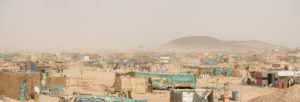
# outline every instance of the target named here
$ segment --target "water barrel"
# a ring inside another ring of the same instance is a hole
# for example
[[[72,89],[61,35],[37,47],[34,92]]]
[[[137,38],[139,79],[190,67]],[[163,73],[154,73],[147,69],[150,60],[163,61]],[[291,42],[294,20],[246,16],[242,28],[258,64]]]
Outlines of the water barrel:
[[[289,82],[285,81],[283,83],[283,88],[287,88],[288,83]]]
[[[256,73],[257,81],[256,80],[257,84],[256,82],[257,86],[262,86],[262,73]]]
[[[282,81],[278,81],[278,88],[282,88],[282,83],[283,85]]]
[[[233,100],[237,101],[238,99],[238,91],[233,91],[232,94],[232,100]]]

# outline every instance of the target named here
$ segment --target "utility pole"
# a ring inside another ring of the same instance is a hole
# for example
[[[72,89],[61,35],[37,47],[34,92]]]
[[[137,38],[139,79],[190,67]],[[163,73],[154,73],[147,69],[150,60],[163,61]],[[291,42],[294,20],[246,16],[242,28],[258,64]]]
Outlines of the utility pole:
[[[81,66],[80,73],[81,73],[80,76],[78,83],[78,86],[77,93],[79,93],[80,83],[81,79],[82,81],[82,77],[83,71]]]

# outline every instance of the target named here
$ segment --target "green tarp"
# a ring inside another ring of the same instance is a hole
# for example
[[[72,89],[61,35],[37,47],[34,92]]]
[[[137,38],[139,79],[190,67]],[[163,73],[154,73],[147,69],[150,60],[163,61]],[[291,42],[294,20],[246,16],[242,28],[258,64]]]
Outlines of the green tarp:
[[[232,76],[232,68],[228,68],[224,67],[225,68],[214,68],[213,71],[213,76],[220,75],[218,74],[223,74],[225,76]]]
[[[11,57],[9,56],[0,56],[0,59],[9,59]]]
[[[216,59],[210,58],[208,59],[204,59],[203,62],[204,65],[216,65],[217,63]]]
[[[158,80],[152,81],[152,85],[157,86],[161,89],[164,88],[170,87],[183,84],[187,84],[190,85],[191,88],[196,88],[196,79],[194,75],[175,75],[161,74],[157,74],[141,73],[137,73],[137,71],[134,75],[135,77],[139,77],[154,78],[159,78],[163,80]],[[170,81],[168,82],[164,82],[163,79],[167,79]]]
[[[19,95],[20,100],[26,100],[26,95],[28,95],[27,84],[27,82],[26,77],[30,77],[33,75],[30,73],[26,73],[25,75],[25,79],[23,84],[20,89],[20,97]]]
[[[120,102],[147,102],[147,100],[138,100],[125,98],[110,96],[93,95],[92,95],[77,95],[75,102],[107,102],[103,100],[105,99],[106,100],[110,100],[110,102],[115,102],[113,101]]]
[[[26,93],[27,95],[26,91],[27,93],[26,89],[27,85],[26,80],[25,80],[23,85],[21,86],[20,91],[20,97],[19,95],[20,100],[26,100]]]

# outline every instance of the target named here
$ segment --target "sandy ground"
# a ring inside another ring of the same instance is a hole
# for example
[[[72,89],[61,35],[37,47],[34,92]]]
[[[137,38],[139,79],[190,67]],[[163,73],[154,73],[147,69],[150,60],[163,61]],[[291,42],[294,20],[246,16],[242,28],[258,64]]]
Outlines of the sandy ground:
[[[65,91],[67,95],[72,95],[73,92],[77,92],[91,94],[104,95],[104,88],[100,84],[104,84],[108,86],[112,86],[114,83],[115,78],[115,73],[111,72],[105,72],[94,70],[94,71],[86,69],[82,69],[81,67],[73,66],[64,71],[64,74],[68,76],[69,78],[68,84],[66,89]],[[205,87],[215,87],[222,88],[224,85],[224,83],[229,82],[229,86],[228,87],[229,91],[228,95],[231,96],[231,92],[234,91],[239,91],[239,96],[240,101],[238,102],[246,102],[252,99],[256,98],[260,96],[267,96],[274,93],[277,92],[278,94],[278,90],[286,90],[288,89],[266,88],[268,87],[262,88],[263,87],[245,85],[241,85],[241,78],[237,77],[224,77],[220,76],[222,77],[213,77],[206,79],[201,79],[197,80],[197,86],[198,88]],[[147,102],[169,102],[170,98],[170,91],[166,90],[154,90],[153,93],[149,93],[141,94],[132,93],[133,98],[136,99],[143,100],[145,99],[149,101]],[[46,96],[40,96],[40,102],[58,102],[58,98],[54,97]],[[4,97],[0,98],[0,102],[17,102],[17,100],[11,99]],[[215,92],[217,97],[224,91],[220,89]],[[216,84],[217,78],[218,80],[218,84]]]
[[[300,102],[300,97],[298,93],[299,93],[300,89],[300,85],[295,85],[291,87],[290,87],[287,89],[279,89],[277,90],[273,93],[266,95],[260,96],[250,100],[249,102]]]
[[[102,85],[100,84],[104,84],[108,86],[112,86],[114,82],[114,78],[115,74],[116,73],[110,72],[90,71],[76,67],[72,68],[68,69],[70,70],[66,70],[64,74],[66,74],[70,79],[69,83],[67,87],[67,94],[72,94],[72,92],[76,92],[94,94],[103,95],[104,93],[104,88],[100,86]],[[229,88],[228,86],[229,91],[228,95],[231,96],[231,91],[239,91],[240,98],[242,102],[246,102],[256,97],[264,95],[270,94],[277,90],[277,88],[264,88],[256,86],[242,85],[241,84],[241,78],[235,77],[210,77],[212,78],[205,79],[201,79],[197,80],[197,84],[198,88],[210,86],[216,86],[215,82],[219,79],[217,86],[218,87],[222,88],[224,85],[224,83],[229,82]],[[132,95],[134,99],[138,99],[141,100],[146,99],[150,102],[168,102],[170,97],[170,91],[166,90],[154,90],[154,92],[152,93],[139,94],[133,93]],[[224,91],[220,90],[216,92],[218,94],[215,96],[219,96],[218,93],[222,93]]]
[[[205,79],[201,79],[197,80],[197,82],[198,88],[205,87],[214,87],[221,88],[221,90],[216,90],[216,95],[218,98],[220,94],[224,93],[223,89],[224,87],[224,83],[225,83],[229,82],[228,89],[228,94],[231,98],[232,94],[232,91],[238,91],[239,93],[239,98],[241,101],[242,102],[246,102],[253,98],[260,96],[269,94],[274,92],[277,88],[257,87],[259,86],[243,85],[241,83],[241,78],[237,77],[210,77],[212,78]],[[219,79],[218,82],[217,86],[216,84],[218,78]]]
[[[39,101],[42,102],[59,102],[59,98],[58,97],[54,97],[42,95],[39,97]],[[17,100],[6,97],[1,97],[0,95],[0,102],[36,102],[34,100],[24,101]]]
[[[67,87],[66,92],[68,94],[72,94],[73,92],[86,93],[91,94],[104,95],[104,88],[100,85],[103,84],[104,84],[108,86],[112,86],[114,83],[115,77],[115,73],[111,72],[90,71],[84,69],[78,68],[75,67],[75,68],[70,69],[65,71],[64,74],[68,76],[70,80]],[[154,90],[153,93],[149,93],[141,94],[132,93],[133,98],[136,99],[142,100],[147,99],[148,101],[149,102],[168,102],[169,100],[169,95],[170,91],[162,90]]]

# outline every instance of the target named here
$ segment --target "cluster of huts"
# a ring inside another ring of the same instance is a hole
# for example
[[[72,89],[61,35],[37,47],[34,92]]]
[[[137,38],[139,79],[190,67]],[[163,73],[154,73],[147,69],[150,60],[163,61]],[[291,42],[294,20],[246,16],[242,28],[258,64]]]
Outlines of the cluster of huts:
[[[92,53],[78,54],[80,53],[67,53],[67,52],[55,54],[43,53],[36,55],[7,54],[5,55],[0,54],[0,62],[2,70],[0,73],[0,94],[14,99],[23,100],[33,99],[37,100],[40,94],[58,97],[62,97],[65,96],[64,92],[68,79],[66,76],[53,76],[49,75],[48,70],[56,70],[61,66],[68,66],[69,63],[80,62],[85,67],[97,68],[101,69],[106,68],[110,68],[113,70],[130,68],[135,69],[134,72],[122,73],[116,73],[115,77],[114,90],[124,97],[107,96],[84,94],[76,94],[76,102],[103,102],[108,99],[112,101],[139,102],[144,102],[148,100],[139,100],[131,99],[130,92],[141,93],[146,93],[158,89],[171,89],[170,98],[170,102],[213,102],[213,89],[198,89],[196,84],[197,79],[203,79],[219,75],[237,77],[244,77],[245,83],[263,87],[272,87],[285,88],[299,83],[299,71],[293,71],[297,69],[295,68],[291,70],[292,64],[296,64],[300,62],[300,50],[294,49],[296,50],[284,51],[275,50],[259,51],[243,51],[231,53],[225,52],[200,52],[178,53],[173,53],[169,52],[165,53],[157,52],[137,52],[133,53],[129,52],[124,53],[114,52],[105,52],[101,55]],[[174,74],[169,73],[170,69],[165,67],[169,64],[180,64],[182,72]],[[246,71],[250,77],[242,73],[242,71]],[[275,62],[285,62],[285,64],[279,64]],[[260,67],[259,71],[256,67]],[[12,71],[12,66],[14,67]]]
[[[66,87],[67,81],[67,77],[63,76],[64,77],[49,76],[43,73],[39,72],[28,72],[20,71],[18,72],[0,72],[0,95],[14,99],[21,100],[26,100],[33,99],[37,101],[39,100],[39,94],[43,94],[51,96],[59,96],[63,97],[64,95],[64,88]]]
[[[255,84],[256,86],[267,87],[274,87],[283,88],[287,88],[296,84],[299,84],[300,80],[300,72],[298,71],[284,71],[271,70],[267,71],[257,72],[254,71],[250,72],[252,80],[253,79],[255,79],[251,81],[249,78],[249,81],[246,83],[251,84]]]
[[[141,73],[137,72],[129,72],[127,73],[118,73],[117,72],[114,86],[116,90],[130,90],[136,93],[141,93],[152,92],[152,90],[159,89],[169,89],[171,90],[170,97],[170,102],[214,102],[213,90],[211,89],[197,89],[196,80],[196,79],[195,75],[180,75],[160,74]]]

